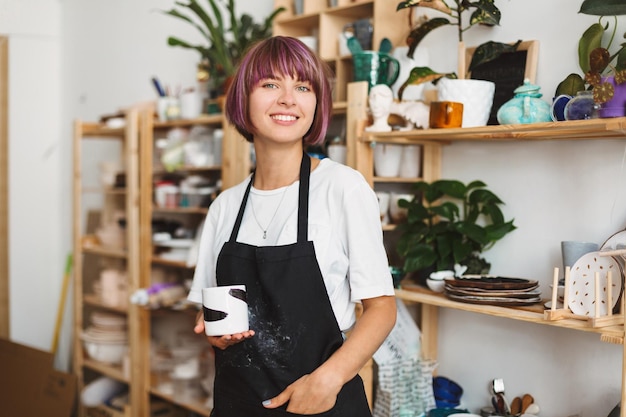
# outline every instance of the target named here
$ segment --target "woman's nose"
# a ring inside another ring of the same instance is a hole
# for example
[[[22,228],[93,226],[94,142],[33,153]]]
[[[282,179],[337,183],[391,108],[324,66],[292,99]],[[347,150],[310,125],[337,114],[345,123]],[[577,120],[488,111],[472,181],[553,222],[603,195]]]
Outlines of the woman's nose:
[[[283,90],[279,98],[279,103],[281,104],[290,105],[294,104],[295,100],[294,99],[293,93],[287,89],[286,89],[284,90]]]

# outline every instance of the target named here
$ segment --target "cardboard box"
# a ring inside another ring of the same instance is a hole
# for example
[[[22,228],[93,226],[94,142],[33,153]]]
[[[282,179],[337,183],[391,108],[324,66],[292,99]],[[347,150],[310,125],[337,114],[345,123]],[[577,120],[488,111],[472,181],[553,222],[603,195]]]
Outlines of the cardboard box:
[[[3,415],[26,417],[71,417],[75,404],[77,384],[75,375],[64,373],[53,369],[54,356],[50,353],[25,346],[0,338],[0,392],[0,403]]]

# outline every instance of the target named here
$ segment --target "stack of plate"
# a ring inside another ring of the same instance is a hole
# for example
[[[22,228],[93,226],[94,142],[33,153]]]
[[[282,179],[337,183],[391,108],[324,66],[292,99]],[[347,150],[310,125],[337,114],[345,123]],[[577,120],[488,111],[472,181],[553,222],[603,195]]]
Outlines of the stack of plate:
[[[514,278],[484,275],[466,275],[461,278],[451,279],[446,280],[445,289],[446,295],[452,300],[476,304],[486,304],[504,306],[520,306],[529,305],[541,302],[541,293],[538,288],[539,286],[538,281],[519,278]]]
[[[94,312],[91,316],[91,321],[92,325],[88,327],[82,332],[81,336],[87,355],[91,358],[98,361],[115,364],[121,363],[128,348],[127,321],[125,317],[99,312]]]

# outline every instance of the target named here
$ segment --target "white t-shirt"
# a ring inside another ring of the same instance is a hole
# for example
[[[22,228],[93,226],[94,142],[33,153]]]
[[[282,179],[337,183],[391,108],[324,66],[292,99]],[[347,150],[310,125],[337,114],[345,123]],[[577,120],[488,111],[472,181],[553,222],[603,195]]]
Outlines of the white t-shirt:
[[[317,259],[338,324],[342,331],[348,330],[355,322],[354,304],[363,299],[395,294],[384,247],[377,199],[372,189],[358,171],[325,158],[311,174],[310,180],[308,238],[313,241]],[[273,190],[257,190],[252,186],[237,241],[256,246],[270,246],[291,244],[297,241],[297,217],[299,180],[288,186]],[[229,240],[249,178],[238,185],[226,190],[219,195],[210,207],[200,241],[198,262],[188,300],[201,304],[201,288],[216,286],[215,265],[223,244]],[[268,234],[264,240],[263,235],[266,229]]]

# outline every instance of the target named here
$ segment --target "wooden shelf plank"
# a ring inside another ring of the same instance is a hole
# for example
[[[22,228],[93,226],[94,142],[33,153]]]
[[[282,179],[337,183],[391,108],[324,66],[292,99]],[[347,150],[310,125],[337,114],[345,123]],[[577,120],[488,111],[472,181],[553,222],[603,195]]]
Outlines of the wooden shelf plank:
[[[116,380],[121,382],[128,383],[128,378],[125,376],[121,366],[116,366],[97,361],[90,359],[84,359],[83,364],[84,367],[92,370]]]
[[[543,304],[536,304],[531,306],[519,307],[506,307],[491,305],[484,305],[458,302],[449,299],[442,294],[436,293],[416,285],[413,285],[410,290],[404,289],[396,289],[396,296],[405,301],[418,303],[426,305],[448,308],[509,319],[589,332],[600,334],[604,338],[609,338],[616,340],[624,337],[624,330],[623,326],[610,326],[599,328],[591,327],[587,321],[583,320],[565,318],[560,320],[548,320],[544,319],[544,309]]]
[[[155,388],[150,389],[151,394],[155,396],[177,405],[188,410],[199,414],[203,416],[210,416],[212,410],[204,405],[204,401],[200,399],[196,401],[192,402],[185,401],[181,401],[177,399],[172,395],[167,394],[162,392]],[[206,401],[206,397],[204,400]]]
[[[218,127],[221,127],[224,119],[223,115],[221,113],[217,114],[204,114],[197,118],[193,119],[183,119],[167,121],[155,121],[153,125],[155,129],[167,129],[177,127],[187,127],[199,125],[210,125]]]
[[[366,142],[407,143],[431,142],[433,141],[447,143],[459,141],[491,141],[495,142],[514,141],[597,139],[626,139],[626,117],[619,118],[582,120],[576,121],[552,122],[521,125],[501,125],[466,128],[428,129],[408,131],[396,131],[388,133],[372,132],[365,132],[362,140]]]

